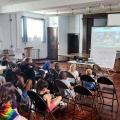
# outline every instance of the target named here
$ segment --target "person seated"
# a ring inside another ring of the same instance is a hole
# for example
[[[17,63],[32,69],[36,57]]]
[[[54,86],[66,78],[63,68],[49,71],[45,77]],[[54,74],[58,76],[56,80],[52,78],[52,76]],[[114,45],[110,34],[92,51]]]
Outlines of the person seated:
[[[33,86],[35,83],[36,77],[35,79],[35,74],[34,69],[37,65],[33,63],[33,61],[31,57],[27,57],[18,65],[20,66],[18,66],[21,71],[24,75],[25,81],[28,81],[26,80],[31,79],[32,81]]]
[[[83,86],[91,90],[95,88],[95,84],[96,83],[92,82],[83,81]],[[91,73],[93,73],[91,69],[87,69],[86,71],[86,75],[88,75],[93,78],[94,78],[94,75]]]
[[[6,66],[1,66],[0,64],[0,84],[6,83],[5,77],[3,75],[3,70],[6,69]]]
[[[46,102],[47,106],[51,112],[58,104],[59,104],[62,98],[63,97],[59,96],[55,98],[54,99],[53,95],[51,95],[49,90],[48,87],[48,83],[45,81],[41,79],[37,82],[36,90],[40,97],[43,98],[44,101]],[[40,101],[42,102],[36,102],[36,107],[37,105],[38,110],[46,111],[46,104],[45,106],[44,102]]]
[[[25,80],[22,74],[19,69],[16,68],[14,72],[15,72],[17,81],[16,86],[19,87],[22,91],[22,95],[25,100],[29,99],[27,92],[28,91],[32,89],[32,81],[33,80],[29,79],[25,82]]]
[[[49,88],[51,93],[52,92],[56,89],[54,84],[51,80],[51,79],[47,77],[47,75],[46,71],[42,70],[44,69],[39,69],[37,75],[40,75],[40,79],[41,78],[46,81],[49,85],[49,86],[48,90]]]
[[[71,64],[70,67],[69,72],[73,75],[75,79],[77,84],[80,83],[80,79],[78,71],[76,69],[76,64]]]
[[[54,68],[59,74],[61,71],[61,64],[59,62],[55,62],[54,64]]]
[[[8,82],[9,83],[2,84],[0,87],[0,120],[27,120],[26,118],[21,116],[18,112],[17,109],[17,104],[16,100],[15,89],[12,83]]]
[[[9,56],[4,56],[2,59],[2,61],[7,61],[8,63],[9,68],[11,68],[11,69],[15,67],[15,65],[12,61]]]
[[[71,91],[72,97],[75,97],[74,86],[71,86],[71,85],[68,79],[70,78],[67,77],[67,73],[64,71],[61,76],[61,80],[59,81],[61,81],[68,86],[69,89],[64,89],[58,88],[60,93],[61,93],[62,97],[70,97],[69,94]]]

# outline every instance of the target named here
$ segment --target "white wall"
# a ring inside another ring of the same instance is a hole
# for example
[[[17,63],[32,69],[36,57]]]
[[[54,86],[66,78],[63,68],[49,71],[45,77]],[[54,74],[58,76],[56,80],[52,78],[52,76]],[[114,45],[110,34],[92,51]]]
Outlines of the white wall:
[[[69,16],[68,29],[68,33],[75,33],[79,35],[79,53],[82,53],[82,47],[83,41],[82,43],[83,39],[83,22],[82,21],[83,15],[79,14],[81,15]]]
[[[94,25],[92,25],[98,27],[102,25],[102,26],[106,26],[107,20],[106,18],[97,18],[99,19],[95,18],[94,21]]]
[[[0,15],[0,26],[2,29],[3,36],[2,34],[2,36],[3,40],[2,40],[4,44],[4,49],[12,49],[16,47],[19,47],[23,49],[26,47],[33,47],[33,49],[40,49],[40,58],[46,58],[47,56],[47,42],[45,43],[43,43],[39,40],[35,40],[38,42],[35,42],[31,41],[26,43],[26,44],[22,42],[22,18],[20,17],[25,16],[39,18],[43,18],[43,16],[37,14],[25,13],[14,13],[10,14],[6,14]],[[10,23],[10,17],[12,21]],[[11,45],[13,45],[13,48],[11,48]]]
[[[58,30],[59,28],[58,32],[59,30],[58,41],[58,55],[63,54],[67,54],[67,40],[68,26],[68,16],[60,16],[59,19],[59,26]],[[60,57],[59,56],[59,60],[62,60],[64,58]]]
[[[22,42],[22,18],[20,17],[25,16],[39,18],[43,18],[43,16],[38,14],[26,13],[19,12],[19,13],[6,14],[0,15],[0,26],[2,29],[3,34],[2,36],[2,40],[4,44],[4,49],[12,49],[16,47],[19,47],[23,49],[26,47],[34,47],[34,49],[40,49],[40,58],[46,58],[47,56],[47,36],[46,39],[46,43],[42,43],[42,42],[38,40],[37,42],[33,42],[31,41],[26,43],[26,44]],[[58,54],[66,54],[67,52],[67,34],[70,33],[76,33],[80,34],[79,47],[79,53],[83,52],[82,51],[82,38],[83,30],[82,23],[82,15],[77,15],[73,16],[66,16],[54,17],[46,18],[46,37],[47,35],[47,27],[58,27],[58,42],[59,44],[58,49]],[[10,19],[11,17],[12,21],[10,23]],[[13,45],[13,48],[11,48],[11,45]],[[11,24],[11,28],[10,26]]]
[[[107,25],[110,26],[120,26],[120,14],[119,13],[117,14],[108,14],[108,18]]]

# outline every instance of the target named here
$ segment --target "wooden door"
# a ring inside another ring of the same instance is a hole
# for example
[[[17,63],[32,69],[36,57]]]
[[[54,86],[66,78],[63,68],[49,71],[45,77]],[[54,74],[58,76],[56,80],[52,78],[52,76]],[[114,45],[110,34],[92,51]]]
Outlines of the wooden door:
[[[47,39],[48,43],[48,59],[52,59],[50,60],[55,59],[57,60],[58,58],[58,28],[56,27],[48,27],[47,30],[47,37],[48,41]]]

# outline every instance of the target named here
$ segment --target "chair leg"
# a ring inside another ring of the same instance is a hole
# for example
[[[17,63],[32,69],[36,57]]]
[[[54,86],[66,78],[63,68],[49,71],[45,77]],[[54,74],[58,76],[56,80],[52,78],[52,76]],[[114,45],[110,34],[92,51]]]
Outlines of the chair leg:
[[[70,98],[67,104],[67,110],[66,108],[67,111],[66,116],[66,120],[67,120],[68,112],[68,107],[70,102]]]
[[[30,116],[31,110],[29,111],[28,120],[30,120]]]
[[[115,94],[118,106],[119,106],[119,104],[117,94],[115,90]]]
[[[76,104],[74,103],[73,113],[72,120],[74,119],[74,115],[75,109]]]
[[[100,118],[100,120],[101,120],[101,117],[99,112],[98,109],[97,105],[95,105],[97,112]]]
[[[111,112],[113,112],[113,108],[114,98],[114,92],[113,94],[112,103],[112,107]]]
[[[51,114],[53,118],[53,120],[57,120],[56,119],[52,113]]]
[[[93,108],[92,106],[91,116],[91,120],[92,120],[93,114]]]

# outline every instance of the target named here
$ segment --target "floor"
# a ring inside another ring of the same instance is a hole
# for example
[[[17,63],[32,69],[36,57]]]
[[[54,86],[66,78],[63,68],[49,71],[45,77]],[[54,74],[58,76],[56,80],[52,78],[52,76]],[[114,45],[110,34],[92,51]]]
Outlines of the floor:
[[[103,106],[102,112],[104,112],[104,114],[102,113],[100,114],[102,118],[102,120],[120,120],[120,109],[118,106],[117,108],[116,100],[114,103],[114,108],[113,112],[111,112],[111,108],[106,106]],[[112,80],[113,80],[114,83],[116,88],[119,101],[120,104],[120,73],[115,73],[115,75],[112,71],[111,74],[109,78]],[[55,116],[57,120],[65,120],[66,111],[65,113],[66,107],[64,106],[62,106],[59,110],[54,113]],[[80,119],[86,120],[90,120],[90,112],[85,112],[85,115],[82,114],[82,111],[78,111],[78,109],[76,109],[75,113],[75,117],[76,116]],[[67,120],[72,120],[73,106],[74,105],[69,105],[68,117]],[[35,117],[31,114],[30,120],[43,120],[42,116],[38,114],[35,113],[35,116],[37,117]],[[61,61],[62,69],[64,70],[68,70],[68,65],[66,63],[62,62]],[[91,120],[99,120],[99,118],[98,114],[94,114],[93,117],[93,119]],[[27,112],[23,112],[20,114],[26,117],[26,118],[28,117],[28,113]],[[85,69],[80,69],[78,70],[82,73],[85,73]],[[52,120],[54,119],[50,116],[48,116],[47,118],[48,120]],[[107,100],[106,100],[107,103],[111,102]],[[53,64],[53,62],[51,66],[52,68]],[[118,113],[117,111],[118,108]]]

